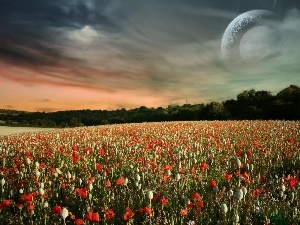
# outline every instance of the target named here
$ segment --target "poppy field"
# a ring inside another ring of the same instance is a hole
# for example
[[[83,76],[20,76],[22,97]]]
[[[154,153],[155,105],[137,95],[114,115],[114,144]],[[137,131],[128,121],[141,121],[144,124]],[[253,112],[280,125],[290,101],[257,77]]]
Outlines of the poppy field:
[[[128,124],[73,128],[31,133],[23,133],[0,136],[0,224],[22,224],[37,225],[60,224],[90,225],[135,224],[197,225],[202,224],[258,224],[295,225],[300,224],[300,122],[290,121],[203,121],[199,122],[172,122]]]

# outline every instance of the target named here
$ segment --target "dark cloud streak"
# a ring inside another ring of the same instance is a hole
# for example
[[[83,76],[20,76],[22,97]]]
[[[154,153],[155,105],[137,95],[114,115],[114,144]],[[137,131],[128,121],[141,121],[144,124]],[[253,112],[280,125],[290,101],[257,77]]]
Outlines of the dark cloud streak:
[[[2,59],[6,59],[17,64],[32,64],[32,66],[47,65],[54,65],[56,60],[57,61],[64,58],[63,54],[63,50],[59,48],[60,43],[57,43],[58,36],[62,36],[62,32],[69,29],[78,29],[88,24],[95,23],[95,21],[91,21],[91,18],[98,21],[96,22],[103,27],[115,27],[103,16],[95,13],[95,18],[91,17],[92,13],[85,4],[79,3],[81,1],[60,1],[56,0],[52,1],[28,0],[12,0],[10,1],[4,0],[0,2],[0,35],[1,39],[6,39],[10,40],[16,45],[0,46],[0,54]],[[23,50],[22,47],[33,49],[48,57],[43,57],[41,58]],[[52,28],[62,28],[64,29],[54,31]]]

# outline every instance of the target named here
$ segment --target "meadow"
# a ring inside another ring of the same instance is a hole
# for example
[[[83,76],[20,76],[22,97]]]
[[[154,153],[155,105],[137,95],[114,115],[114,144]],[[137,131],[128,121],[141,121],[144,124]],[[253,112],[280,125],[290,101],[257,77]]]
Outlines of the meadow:
[[[8,135],[18,133],[31,132],[48,131],[55,129],[56,128],[48,128],[32,127],[16,127],[4,126],[0,126],[0,136],[3,135]]]
[[[62,224],[104,224],[164,224],[168,225],[229,224],[258,224],[295,225],[300,224],[299,208],[300,204],[300,122],[292,121],[202,121],[200,122],[174,122],[127,124],[72,128],[30,133],[22,133],[0,136],[0,218],[1,224],[27,224],[31,225]]]

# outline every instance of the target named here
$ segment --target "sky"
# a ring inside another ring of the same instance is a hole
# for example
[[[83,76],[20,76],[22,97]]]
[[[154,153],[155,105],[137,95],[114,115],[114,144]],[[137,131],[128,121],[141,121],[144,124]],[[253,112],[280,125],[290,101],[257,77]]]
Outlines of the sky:
[[[142,0],[0,0],[0,108],[31,111],[55,111],[81,109],[92,109],[111,110],[123,108],[130,109],[142,106],[151,107],[166,107],[172,104],[192,104],[235,99],[238,93],[250,89],[271,91],[273,95],[291,84],[300,85],[300,61],[300,5],[299,0]],[[260,26],[250,30],[244,35],[239,48],[242,58],[240,62],[228,65],[221,57],[221,43],[223,34],[230,22],[242,13],[256,9],[265,9],[276,13],[279,18],[273,29]]]

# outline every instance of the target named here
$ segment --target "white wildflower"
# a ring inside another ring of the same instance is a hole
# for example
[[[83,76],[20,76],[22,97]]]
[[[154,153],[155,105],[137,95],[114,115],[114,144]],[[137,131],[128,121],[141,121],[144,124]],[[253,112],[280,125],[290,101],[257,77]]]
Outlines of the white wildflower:
[[[152,191],[148,191],[147,194],[147,196],[150,200],[153,199],[153,192]]]
[[[227,205],[224,203],[221,205],[221,212],[225,214],[227,213],[228,209]]]
[[[239,158],[236,158],[236,164],[238,167],[239,169],[241,165],[241,162]]]
[[[235,192],[235,197],[239,202],[242,198],[243,200],[243,191],[239,189],[240,190],[237,190],[236,194]]]
[[[26,162],[29,166],[31,163],[31,162],[30,158],[26,158]]]
[[[62,218],[63,216],[63,220],[66,220],[64,219],[68,216],[68,212],[69,213],[67,208],[63,207],[61,213]]]

